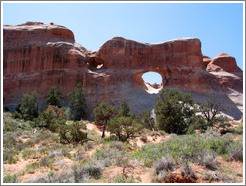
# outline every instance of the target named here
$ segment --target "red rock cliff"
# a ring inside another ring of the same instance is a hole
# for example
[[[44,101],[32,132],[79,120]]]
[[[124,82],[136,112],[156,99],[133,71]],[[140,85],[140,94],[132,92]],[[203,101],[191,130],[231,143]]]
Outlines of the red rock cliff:
[[[200,40],[195,38],[183,38],[156,44],[142,43],[118,37],[108,40],[97,52],[89,52],[75,41],[72,31],[62,26],[51,24],[45,24],[37,22],[29,22],[25,24],[14,26],[5,25],[3,29],[3,43],[4,47],[3,54],[4,90],[3,94],[4,98],[4,105],[11,107],[15,107],[20,101],[22,94],[36,90],[40,94],[41,105],[45,106],[45,98],[51,86],[58,86],[64,95],[65,95],[73,89],[79,81],[82,81],[86,89],[89,110],[103,101],[107,101],[117,105],[126,97],[129,101],[133,111],[142,110],[153,107],[154,99],[157,95],[151,95],[145,91],[146,87],[142,77],[145,72],[153,71],[158,73],[163,77],[162,84],[163,87],[178,87],[184,90],[199,93],[221,92],[223,94],[228,87],[242,90],[242,76],[234,73],[242,73],[237,66],[235,60],[225,55],[213,59],[202,55]],[[228,73],[226,76],[217,73],[213,65],[219,66],[220,71]],[[233,85],[230,83],[232,79],[234,81]]]

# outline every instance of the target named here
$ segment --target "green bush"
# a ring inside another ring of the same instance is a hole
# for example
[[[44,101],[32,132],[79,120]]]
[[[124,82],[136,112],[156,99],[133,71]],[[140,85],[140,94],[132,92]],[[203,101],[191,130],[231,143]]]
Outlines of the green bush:
[[[35,126],[38,127],[43,127],[49,129],[53,132],[58,132],[59,126],[61,125],[65,125],[66,120],[63,109],[61,108],[56,107],[58,106],[49,105],[49,106],[46,110],[39,114],[39,117],[34,120]]]
[[[40,166],[47,167],[51,167],[53,162],[54,162],[54,160],[48,156],[44,156],[46,157],[42,157],[39,163]]]
[[[108,129],[107,129],[111,134],[115,134],[121,142],[122,141],[126,141],[130,138],[134,137],[140,132],[143,127],[141,123],[131,117],[117,117],[113,119],[108,123]]]
[[[189,161],[203,165],[207,167],[210,167],[215,169],[218,164],[216,158],[217,154],[221,155],[229,153],[228,149],[232,144],[236,143],[226,136],[221,136],[216,133],[206,133],[199,135],[191,135],[179,136],[177,137],[158,144],[148,144],[140,149],[136,151],[132,154],[131,158],[141,160],[146,166],[152,166],[154,162],[155,162],[163,156],[168,155],[172,156],[177,161]]]
[[[175,164],[173,158],[168,155],[165,155],[167,156],[163,157],[155,162],[153,166],[154,170],[154,173],[158,175],[163,171],[173,171],[175,167]]]
[[[119,114],[119,112],[117,108],[111,105],[107,105],[106,103],[102,103],[97,107],[95,107],[93,111],[95,114],[94,118],[95,122],[98,126],[102,127],[102,138],[106,137],[105,136],[105,132],[108,124],[111,119],[115,117]]]
[[[228,110],[222,107],[220,102],[210,99],[208,99],[205,103],[197,102],[198,106],[198,111],[199,111],[206,122],[203,122],[200,126],[202,130],[206,130],[208,127],[212,127],[216,126],[217,128],[221,128],[225,129],[227,127],[231,125],[225,121],[229,120],[224,116],[221,115],[221,112],[226,111]]]
[[[153,118],[151,110],[147,110],[146,112],[145,110],[142,114],[142,122],[144,127],[150,130],[157,131],[158,129],[157,125],[156,125],[154,117]]]
[[[8,175],[3,178],[3,183],[17,183],[18,182],[18,178],[15,174],[13,175]]]
[[[130,108],[125,98],[121,104],[120,115],[124,117],[129,117],[130,115]]]
[[[54,105],[60,107],[61,105],[62,95],[61,91],[60,93],[57,87],[51,87],[49,92],[47,96],[46,103],[48,105]]]
[[[74,124],[68,125],[61,125],[59,132],[60,140],[61,143],[79,143],[83,144],[84,142],[88,141],[87,135],[88,134],[82,131],[83,127],[82,125],[76,122],[72,123]]]
[[[117,175],[114,180],[114,183],[135,183],[135,181],[133,176],[132,174],[130,178],[125,178],[127,177],[123,174],[119,174],[121,175]]]
[[[168,133],[185,134],[189,128],[189,126],[193,123],[193,119],[195,115],[195,110],[191,108],[194,104],[193,103],[192,95],[190,94],[185,94],[181,93],[178,89],[163,89],[159,92],[159,96],[156,99],[155,106],[155,110],[157,123],[160,130],[163,130]]]
[[[243,145],[241,141],[237,141],[235,142],[230,144],[228,148],[228,151],[231,158],[237,161],[239,161],[243,162]]]
[[[80,120],[82,119],[86,116],[87,110],[85,94],[85,91],[81,82],[79,82],[73,91],[68,94],[69,98],[70,96],[69,106],[70,106],[73,117],[76,120]]]
[[[30,174],[34,174],[39,167],[40,165],[36,162],[35,162],[31,164],[26,166],[26,172]]]
[[[31,120],[34,118],[36,118],[38,115],[38,96],[37,92],[33,92],[30,94],[24,94],[21,100],[20,109],[20,111],[24,119]]]
[[[232,130],[232,133],[237,134],[243,134],[243,123],[241,120],[241,124],[240,122],[239,126]]]
[[[17,163],[17,162],[19,159],[17,155],[19,154],[19,152],[14,150],[4,150],[3,153],[3,160],[4,162],[9,164],[13,164]]]
[[[111,141],[101,147],[101,149],[97,149],[97,150],[92,159],[103,162],[104,166],[107,167],[114,164],[122,164],[123,160],[127,158],[128,154],[129,146],[124,143]]]
[[[6,133],[3,137],[3,147],[8,149],[15,148],[17,144],[18,137],[15,133],[11,133],[10,132]]]
[[[36,151],[28,149],[25,149],[22,153],[22,157],[26,160],[30,158],[30,157],[36,153]]]

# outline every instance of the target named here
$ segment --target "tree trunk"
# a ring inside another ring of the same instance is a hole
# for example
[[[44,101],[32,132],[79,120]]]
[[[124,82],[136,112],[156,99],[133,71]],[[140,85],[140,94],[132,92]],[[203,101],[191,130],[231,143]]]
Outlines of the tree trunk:
[[[102,134],[102,138],[106,137],[105,136],[106,125],[104,125],[103,128]]]

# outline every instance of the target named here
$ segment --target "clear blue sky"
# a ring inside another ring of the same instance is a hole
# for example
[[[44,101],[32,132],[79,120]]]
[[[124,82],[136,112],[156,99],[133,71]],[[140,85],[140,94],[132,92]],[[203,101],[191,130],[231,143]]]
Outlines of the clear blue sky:
[[[27,21],[36,21],[43,22],[47,24],[51,22],[62,25],[72,30],[75,36],[75,40],[89,50],[98,50],[102,44],[112,37],[119,36],[142,42],[151,43],[156,43],[183,37],[195,37],[200,39],[202,43],[202,53],[212,58],[221,53],[227,53],[235,57],[240,68],[243,69],[243,3],[233,3],[154,3],[85,3],[7,3],[3,3],[3,24],[14,25],[24,23]]]

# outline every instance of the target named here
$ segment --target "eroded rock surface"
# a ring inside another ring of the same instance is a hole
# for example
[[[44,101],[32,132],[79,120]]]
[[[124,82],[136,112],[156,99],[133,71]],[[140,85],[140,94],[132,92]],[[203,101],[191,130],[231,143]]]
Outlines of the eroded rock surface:
[[[72,31],[62,26],[57,25],[53,23],[49,24],[45,24],[37,22],[29,22],[25,24],[13,26],[5,25],[3,29],[3,43],[4,47],[3,54],[4,105],[13,109],[19,103],[23,94],[37,91],[40,96],[40,106],[45,108],[45,99],[50,87],[55,86],[59,87],[65,97],[64,105],[68,104],[66,94],[71,91],[79,81],[82,81],[86,89],[89,112],[102,101],[108,102],[118,106],[125,97],[128,101],[133,111],[136,113],[154,107],[154,100],[157,94],[151,94],[147,91],[148,87],[141,77],[146,72],[153,71],[159,73],[162,77],[162,87],[177,87],[184,91],[192,92],[196,94],[202,95],[202,97],[214,93],[228,97],[233,89],[242,94],[243,86],[242,77],[242,71],[237,67],[235,58],[225,54],[216,57],[212,59],[202,54],[200,40],[196,38],[182,38],[155,44],[143,43],[130,40],[120,37],[116,37],[109,40],[97,51],[88,51],[75,41]],[[239,118],[242,113],[241,106],[234,115]],[[235,104],[237,109],[238,100],[228,104]]]

